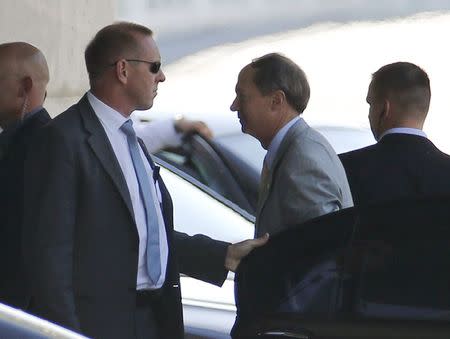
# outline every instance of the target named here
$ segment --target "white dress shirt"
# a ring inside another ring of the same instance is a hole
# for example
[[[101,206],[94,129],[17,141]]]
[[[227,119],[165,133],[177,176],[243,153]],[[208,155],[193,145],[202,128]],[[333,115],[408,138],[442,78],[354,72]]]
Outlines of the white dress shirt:
[[[426,133],[422,130],[414,128],[398,127],[396,128],[392,128],[387,130],[383,133],[381,135],[379,139],[380,140],[385,136],[389,134],[407,134],[421,136],[427,138],[427,137]]]
[[[156,285],[152,283],[148,275],[146,261],[147,231],[145,211],[142,199],[139,192],[139,186],[132,159],[130,153],[126,135],[120,128],[127,119],[121,114],[98,99],[89,91],[87,95],[90,103],[101,123],[105,131],[120,166],[126,182],[131,199],[134,214],[139,238],[138,274],[137,275],[137,289],[154,289],[159,288],[164,284],[167,265],[168,253],[168,248],[167,239],[164,221],[159,203],[156,209],[158,214],[161,267],[161,275]],[[151,183],[154,183],[153,176],[153,172],[149,163],[141,148],[140,154]],[[151,185],[152,196],[155,202],[161,201],[161,193],[158,185]]]

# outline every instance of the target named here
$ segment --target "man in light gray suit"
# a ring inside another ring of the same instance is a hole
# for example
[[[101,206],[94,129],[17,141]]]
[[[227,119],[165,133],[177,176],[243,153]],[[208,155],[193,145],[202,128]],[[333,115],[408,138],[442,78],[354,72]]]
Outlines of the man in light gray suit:
[[[260,141],[262,147],[268,151],[264,160],[255,225],[255,235],[259,236],[265,233],[274,234],[318,216],[344,208],[351,207],[353,203],[344,168],[332,147],[322,135],[307,125],[300,116],[306,108],[310,95],[310,88],[304,72],[291,60],[279,54],[271,53],[254,60],[240,71],[236,88],[236,96],[230,108],[233,111],[237,111],[243,132],[251,135]]]

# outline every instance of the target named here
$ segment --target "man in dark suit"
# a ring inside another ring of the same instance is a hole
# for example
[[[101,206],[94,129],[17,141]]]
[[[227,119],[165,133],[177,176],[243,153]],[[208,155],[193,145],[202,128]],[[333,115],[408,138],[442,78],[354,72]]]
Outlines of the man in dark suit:
[[[44,56],[38,49],[31,45],[23,42],[0,44],[0,126],[2,130],[0,134],[0,294],[0,302],[19,308],[26,308],[29,301],[29,296],[26,279],[24,275],[21,245],[21,239],[23,188],[24,159],[28,151],[30,140],[37,130],[50,120],[48,113],[42,106],[46,95],[46,87],[49,80],[49,74],[47,64]]]
[[[429,108],[431,93],[429,79],[426,73],[419,67],[409,62],[396,62],[382,67],[374,73],[368,90],[367,99],[369,106],[369,119],[372,131],[377,143],[367,147],[339,155],[345,168],[355,204],[374,203],[400,199],[450,195],[450,157],[441,151],[430,141],[422,130]]]
[[[267,242],[267,237],[232,245],[213,240],[201,235],[191,237],[173,231],[172,202],[158,171],[142,143],[137,139],[129,116],[135,110],[151,108],[159,83],[166,79],[161,69],[159,52],[150,30],[144,26],[128,23],[117,23],[101,29],[86,48],[85,57],[91,88],[81,100],[49,123],[37,137],[26,163],[25,184],[24,249],[27,269],[33,282],[32,296],[33,310],[36,314],[94,338],[183,338],[183,327],[179,280],[179,266],[183,273],[218,285],[224,281],[228,269],[235,270],[240,259],[254,247]]]

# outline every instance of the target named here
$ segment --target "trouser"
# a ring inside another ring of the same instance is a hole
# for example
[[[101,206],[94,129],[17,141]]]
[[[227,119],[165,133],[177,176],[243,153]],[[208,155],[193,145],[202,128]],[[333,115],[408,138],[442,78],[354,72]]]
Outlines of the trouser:
[[[158,323],[155,314],[156,311],[154,305],[156,304],[156,300],[160,297],[160,291],[143,290],[145,291],[137,291],[136,296],[136,315],[135,319],[136,333],[136,339],[160,339],[165,335],[162,333],[158,333]]]

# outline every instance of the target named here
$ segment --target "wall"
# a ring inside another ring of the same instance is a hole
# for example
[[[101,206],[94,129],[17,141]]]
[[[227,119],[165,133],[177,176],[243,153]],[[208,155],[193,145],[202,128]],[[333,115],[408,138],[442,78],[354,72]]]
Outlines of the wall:
[[[55,115],[61,112],[70,105],[76,102],[88,87],[88,82],[84,64],[84,59],[83,55],[85,46],[99,28],[113,22],[116,15],[116,0],[2,0],[0,14],[0,42],[23,41],[30,43],[42,50],[46,57],[50,68],[50,83],[48,89],[48,95],[45,105],[51,114]]]

